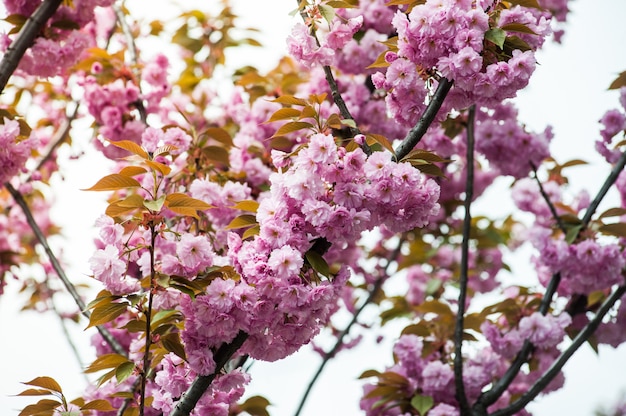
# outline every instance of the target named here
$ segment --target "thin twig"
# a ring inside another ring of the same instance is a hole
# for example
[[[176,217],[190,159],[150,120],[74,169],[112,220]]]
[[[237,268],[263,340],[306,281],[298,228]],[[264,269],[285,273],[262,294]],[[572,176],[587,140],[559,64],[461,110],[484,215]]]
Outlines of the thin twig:
[[[243,344],[249,335],[242,331],[240,331],[233,341],[227,344],[224,344],[219,348],[214,357],[216,365],[215,371],[211,374],[198,376],[191,385],[178,402],[176,406],[170,414],[170,416],[188,416],[193,410],[200,399],[217,375],[235,353]]]
[[[155,265],[155,242],[157,234],[154,224],[150,224],[151,242],[149,248],[151,274],[150,277],[150,286],[148,294],[148,305],[144,313],[146,321],[145,328],[145,340],[143,362],[143,369],[140,375],[141,380],[140,401],[140,405],[139,412],[140,416],[144,416],[146,393],[146,384],[151,362],[151,357],[150,350],[152,338],[151,327],[153,300],[153,291],[155,287],[156,274]]]
[[[560,355],[545,372],[531,387],[514,402],[505,408],[496,411],[490,416],[507,416],[512,415],[523,409],[526,405],[540,394],[546,387],[559,373],[565,364],[580,347],[596,330],[601,323],[603,318],[613,306],[626,292],[626,286],[622,285],[617,288],[602,304],[596,314],[575,337],[570,345]]]
[[[462,414],[469,414],[470,408],[465,390],[463,378],[463,357],[462,352],[464,325],[465,306],[467,297],[469,252],[470,237],[472,216],[471,215],[471,208],[474,191],[474,148],[475,138],[474,133],[476,105],[469,106],[466,130],[467,134],[466,165],[467,172],[465,189],[464,214],[462,233],[461,258],[459,284],[458,308],[454,333],[455,354],[454,359],[454,370],[455,376],[456,398],[459,403]]]
[[[530,163],[533,173],[534,178],[538,185],[541,194],[548,206],[552,215],[557,223],[560,230],[565,234],[567,234],[567,230],[562,220],[558,214],[554,205],[550,199],[543,186],[537,174],[537,167],[531,160]]]
[[[320,365],[307,386],[294,416],[299,416],[314,386],[326,365],[336,354],[343,344],[343,340],[349,333],[352,327],[358,322],[358,318],[365,308],[375,299],[383,284],[387,280],[388,276],[387,272],[389,267],[397,258],[401,252],[401,248],[405,240],[400,239],[400,242],[388,260],[383,271],[383,275],[378,278],[370,290],[368,296],[358,309],[354,313],[350,321],[337,337],[335,344],[329,351],[324,354],[322,361]]]
[[[445,99],[453,84],[453,82],[443,77],[439,81],[438,86],[432,98],[424,112],[414,127],[409,131],[407,135],[398,146],[395,150],[395,154],[396,160],[400,160],[410,153],[413,148],[417,145],[427,131],[428,127],[432,124]]]
[[[45,236],[36,222],[28,205],[19,191],[14,188],[9,182],[3,184],[11,194],[16,202],[21,208],[31,229],[44,249],[49,259],[51,264],[67,290],[74,300],[82,315],[89,319],[90,313],[75,287],[71,282],[65,273],[63,268],[50,247]],[[103,338],[115,352],[126,357],[127,354],[125,350],[107,329],[100,325],[96,326],[96,328]]]
[[[3,91],[26,51],[33,43],[39,33],[50,17],[52,17],[60,5],[63,0],[45,0],[27,20],[17,36],[8,48],[0,64],[0,93]]]
[[[592,217],[603,199],[610,188],[615,182],[622,171],[626,165],[626,152],[624,152],[618,161],[613,167],[607,178],[596,196],[587,209],[583,217],[582,221],[583,227],[587,227],[590,222]]]

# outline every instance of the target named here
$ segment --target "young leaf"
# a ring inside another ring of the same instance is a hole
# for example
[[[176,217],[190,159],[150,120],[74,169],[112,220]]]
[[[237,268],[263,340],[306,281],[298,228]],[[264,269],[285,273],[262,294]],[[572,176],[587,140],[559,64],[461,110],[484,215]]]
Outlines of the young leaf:
[[[296,121],[287,123],[280,127],[277,131],[272,137],[282,136],[283,135],[304,129],[312,128],[313,126],[312,124],[307,122]]]
[[[106,354],[96,358],[94,362],[88,367],[85,370],[86,373],[92,373],[107,369],[116,368],[122,364],[129,361],[127,358],[119,354]]]
[[[270,405],[270,402],[265,398],[261,396],[253,396],[248,398],[245,402],[238,405],[239,410],[253,416],[269,416],[269,413],[266,408]]]
[[[163,163],[157,162],[151,160],[147,160],[144,162],[153,169],[159,172],[164,176],[166,176],[171,172],[171,168]]]
[[[433,407],[434,403],[433,397],[420,395],[419,394],[414,396],[411,400],[411,406],[418,411],[418,413],[422,416],[426,415],[429,410]]]
[[[239,202],[230,208],[232,208],[237,210],[241,210],[256,213],[260,204],[256,201],[252,200],[245,200]]]
[[[130,177],[148,172],[145,168],[137,166],[129,166],[122,168],[118,174]]]
[[[506,38],[506,33],[503,29],[495,27],[490,29],[486,31],[484,36],[486,40],[490,41],[496,45],[501,49],[504,47],[504,43]]]
[[[256,217],[253,215],[245,214],[236,217],[227,225],[226,229],[236,229],[253,226],[253,225],[257,225]]]
[[[293,108],[281,108],[272,114],[272,116],[266,121],[263,123],[271,123],[271,122],[283,120],[295,118],[301,116],[301,111]]]
[[[134,142],[128,140],[114,141],[107,141],[113,145],[128,151],[144,159],[148,160],[150,157],[148,153],[141,146]]]
[[[609,90],[614,89],[618,89],[624,86],[626,86],[626,71],[622,71],[619,75],[611,84],[609,87]]]
[[[318,253],[314,251],[310,250],[305,253],[305,257],[308,262],[315,271],[328,278],[330,275],[330,271],[329,266],[324,258]]]
[[[35,404],[26,406],[19,414],[18,416],[33,416],[52,415],[55,409],[56,409],[63,404],[56,400],[47,399],[43,399]]]
[[[118,366],[115,371],[115,376],[118,383],[121,383],[130,377],[133,373],[135,369],[135,363],[127,361]]]
[[[112,407],[112,405],[106,400],[101,399],[97,399],[86,403],[82,406],[81,405],[80,410],[89,410],[110,411],[115,411],[116,409]]]
[[[59,384],[52,377],[38,377],[28,382],[23,382],[22,384],[38,387],[44,388],[54,392],[62,393],[62,390]]]
[[[160,212],[163,205],[166,199],[166,195],[162,195],[161,197],[156,200],[151,200],[149,201],[145,200],[143,201],[143,205],[151,211],[154,212]]]
[[[95,308],[92,313],[87,328],[104,324],[112,321],[123,313],[127,310],[128,304],[124,303],[110,303],[107,305]]]
[[[111,191],[130,188],[136,187],[140,187],[141,185],[138,181],[130,177],[120,174],[110,174],[100,179],[96,184],[89,188],[81,190],[88,191]]]
[[[271,101],[285,105],[294,105],[303,106],[308,105],[306,101],[300,98],[294,97],[296,96],[287,95],[283,95]]]
[[[168,351],[173,353],[184,360],[186,360],[186,354],[183,346],[181,341],[179,333],[175,332],[161,336],[160,340],[164,348]]]
[[[232,146],[232,138],[228,132],[222,128],[215,127],[211,127],[206,129],[203,133],[210,137],[223,144],[229,148]]]
[[[178,214],[198,218],[197,211],[203,211],[212,208],[213,206],[203,201],[188,196],[188,195],[181,193],[168,194],[165,201],[165,206],[172,211]]]

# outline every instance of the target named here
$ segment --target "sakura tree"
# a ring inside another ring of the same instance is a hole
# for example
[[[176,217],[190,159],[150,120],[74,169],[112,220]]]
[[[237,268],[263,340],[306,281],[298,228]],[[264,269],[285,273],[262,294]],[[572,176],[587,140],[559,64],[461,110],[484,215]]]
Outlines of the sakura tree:
[[[531,83],[542,45],[561,40],[568,12],[567,0],[301,0],[293,3],[294,27],[285,41],[288,54],[266,72],[249,65],[230,71],[225,63],[230,50],[258,44],[253,30],[241,28],[228,2],[199,9],[180,9],[168,20],[140,21],[122,4],[110,0],[4,1],[8,31],[2,37],[0,155],[2,226],[0,291],[9,278],[19,280],[30,297],[24,309],[55,312],[88,328],[95,358],[84,370],[91,377],[80,398],[67,397],[53,375],[45,374],[28,381],[20,396],[35,396],[19,415],[269,415],[272,398],[245,394],[257,362],[276,362],[311,344],[323,360],[294,414],[299,415],[318,376],[340,351],[350,352],[374,323],[360,319],[365,308],[376,308],[380,326],[402,323],[392,350],[393,366],[381,357],[364,374],[360,408],[366,415],[526,415],[526,406],[538,396],[563,388],[563,366],[585,344],[618,346],[626,341],[624,295],[626,188],[624,137],[626,129],[626,73],[606,82],[620,97],[601,119],[596,148],[610,171],[593,189],[572,191],[567,174],[571,167],[586,163],[582,159],[562,160],[551,154],[552,127],[533,132],[521,119],[513,98]],[[85,288],[65,272],[69,252],[56,250],[48,243],[62,231],[49,218],[57,178],[63,176],[62,150],[88,147],[103,161],[101,178],[83,189],[108,195],[105,209],[91,213],[98,233],[90,258],[90,288]],[[474,216],[472,208],[503,180],[509,184],[515,209],[504,217]],[[505,259],[531,244],[533,277],[521,278]],[[621,195],[617,206],[599,209],[609,191]],[[69,295],[73,301],[71,312],[58,309],[58,298]],[[334,341],[329,349],[316,342],[320,334]]]

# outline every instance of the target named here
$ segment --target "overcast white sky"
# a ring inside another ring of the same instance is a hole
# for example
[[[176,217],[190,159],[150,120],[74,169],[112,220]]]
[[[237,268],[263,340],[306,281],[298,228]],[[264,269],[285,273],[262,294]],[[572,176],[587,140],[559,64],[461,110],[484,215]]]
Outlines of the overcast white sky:
[[[605,90],[618,73],[626,69],[626,55],[624,51],[626,4],[623,0],[576,0],[571,2],[572,10],[563,45],[548,45],[539,57],[540,63],[528,89],[518,99],[522,119],[535,130],[542,130],[547,123],[553,125],[556,137],[552,148],[558,161],[581,157],[593,164],[572,170],[574,187],[584,184],[593,196],[608,170],[593,153],[593,142],[598,136],[598,120],[606,110],[618,106],[617,93]],[[17,313],[18,283],[11,283],[0,300],[0,355],[5,358],[0,361],[0,415],[18,415],[18,409],[32,401],[11,397],[23,388],[19,383],[44,374],[56,378],[72,397],[80,393],[83,378],[54,317]],[[600,405],[614,401],[620,392],[626,392],[626,349],[602,348],[598,357],[586,346],[566,366],[566,385],[563,390],[540,399],[528,408],[539,416],[556,414],[589,415]],[[356,379],[363,370],[370,368],[382,369],[391,362],[390,342],[397,333],[393,331],[382,346],[376,347],[368,338],[358,350],[341,354],[328,366],[313,392],[303,415],[357,415],[362,382]],[[108,172],[95,169],[89,161],[75,163],[67,176],[76,179],[63,187],[63,198],[53,215],[68,224],[68,243],[64,247],[75,262],[70,275],[78,278],[90,272],[86,261],[91,254],[92,224],[102,208],[101,195],[77,191],[91,184]],[[274,405],[269,409],[273,416],[292,415],[308,381],[319,363],[319,358],[306,349],[280,362],[267,364],[257,363],[252,367],[253,381],[247,395],[264,394]],[[261,39],[268,49],[261,51],[250,50],[230,58],[264,68],[270,68],[275,57],[284,52],[285,39],[294,21],[287,14],[295,8],[296,0],[267,1],[233,0],[236,12],[242,16],[245,24],[262,28]],[[86,359],[90,357],[87,337],[80,326],[73,329],[74,338]],[[164,1],[154,1],[147,12],[164,13]],[[493,206],[507,207],[500,204],[485,204],[481,207],[491,215],[502,215]],[[181,1],[188,6],[203,7],[204,1]],[[146,2],[130,0],[127,5],[145,8]],[[533,273],[522,269],[519,273]]]

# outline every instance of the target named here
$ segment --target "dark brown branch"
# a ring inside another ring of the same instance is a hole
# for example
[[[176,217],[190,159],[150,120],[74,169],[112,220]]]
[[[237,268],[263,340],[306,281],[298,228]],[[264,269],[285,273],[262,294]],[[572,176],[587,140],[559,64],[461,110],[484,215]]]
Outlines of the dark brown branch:
[[[91,313],[86,309],[86,305],[65,273],[63,268],[50,247],[45,236],[36,222],[28,205],[19,191],[14,188],[9,182],[4,184],[6,189],[10,192],[16,202],[21,208],[30,227],[41,245],[44,249],[49,259],[51,264],[67,290],[74,300],[82,315],[89,319]],[[128,355],[125,350],[106,328],[102,326],[95,327],[103,338],[116,353],[124,356]]]
[[[439,84],[432,98],[423,114],[413,128],[409,131],[407,135],[402,141],[395,151],[396,160],[398,161],[408,155],[419,142],[427,131],[428,127],[432,124],[445,99],[453,84],[453,81],[450,81],[443,77],[439,80]]]
[[[198,376],[181,398],[174,409],[169,416],[188,416],[195,407],[199,400],[209,387],[212,382],[229,360],[242,345],[248,337],[248,334],[240,331],[233,341],[227,344],[224,344],[219,348],[214,357],[216,365],[216,368],[213,374]]]
[[[560,355],[537,381],[517,400],[507,407],[494,412],[490,416],[507,416],[515,414],[521,410],[539,394],[543,391],[546,387],[559,373],[565,364],[580,347],[596,330],[601,323],[603,318],[613,306],[626,292],[626,286],[623,285],[618,287],[602,304],[596,314],[575,337],[569,347],[564,351]]]
[[[456,398],[460,406],[461,414],[469,414],[470,407],[468,401],[463,380],[463,358],[462,351],[464,328],[464,319],[467,294],[469,267],[469,248],[472,216],[471,215],[471,208],[474,191],[474,146],[475,138],[474,134],[476,106],[472,105],[469,109],[466,129],[467,133],[466,158],[466,167],[467,171],[465,188],[464,217],[462,232],[461,261],[460,267],[459,286],[458,308],[454,333],[455,354],[454,359],[454,367],[456,394]]]
[[[534,178],[537,183],[539,187],[540,192],[543,198],[547,204],[549,208],[551,213],[555,220],[559,228],[566,236],[567,230],[562,220],[558,214],[554,205],[547,194],[541,182],[538,177],[537,172],[537,168],[532,161],[530,163],[533,173]]]
[[[9,79],[19,64],[27,49],[31,47],[35,39],[50,17],[52,17],[60,5],[63,0],[45,0],[27,20],[17,36],[7,50],[0,64],[0,93],[4,91]]]

